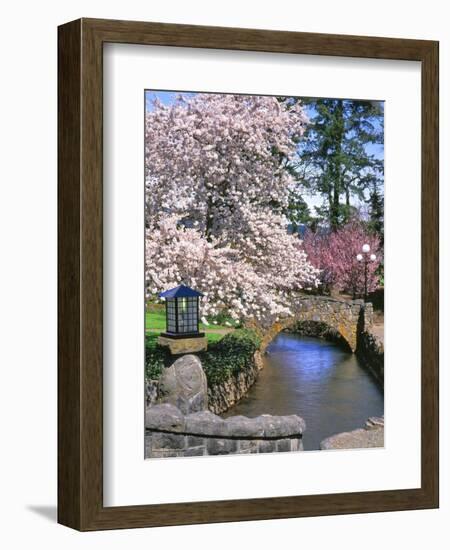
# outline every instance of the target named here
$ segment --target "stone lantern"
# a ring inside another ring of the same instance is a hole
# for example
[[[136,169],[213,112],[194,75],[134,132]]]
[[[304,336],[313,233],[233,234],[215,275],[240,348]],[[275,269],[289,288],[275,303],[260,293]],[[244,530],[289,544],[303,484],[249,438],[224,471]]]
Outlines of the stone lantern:
[[[199,332],[199,322],[200,316],[199,307],[199,303],[202,293],[184,285],[179,286],[163,292],[158,296],[165,299],[166,315],[166,331],[159,336],[158,343],[164,346],[168,346],[172,354],[192,353],[206,350],[207,346],[207,339],[204,333]]]

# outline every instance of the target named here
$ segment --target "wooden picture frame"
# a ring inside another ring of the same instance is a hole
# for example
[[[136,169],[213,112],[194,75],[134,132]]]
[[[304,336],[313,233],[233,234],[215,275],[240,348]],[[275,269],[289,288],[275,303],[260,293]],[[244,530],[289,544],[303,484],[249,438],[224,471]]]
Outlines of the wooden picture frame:
[[[107,529],[174,525],[434,508],[438,506],[438,43],[432,41],[333,35],[91,19],[79,19],[58,28],[58,278],[58,522],[82,531]],[[109,507],[103,507],[102,364],[102,280],[103,274],[102,251],[102,46],[106,42],[350,57],[420,61],[422,69],[422,341],[421,376],[422,400],[421,487],[416,489],[220,501]]]

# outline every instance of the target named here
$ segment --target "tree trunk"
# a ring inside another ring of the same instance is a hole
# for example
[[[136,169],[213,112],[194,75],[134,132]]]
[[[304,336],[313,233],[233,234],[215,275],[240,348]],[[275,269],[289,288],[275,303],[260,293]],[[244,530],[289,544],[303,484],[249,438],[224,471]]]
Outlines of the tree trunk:
[[[340,195],[343,190],[343,178],[341,164],[342,143],[344,136],[344,125],[343,100],[337,100],[336,103],[335,117],[336,133],[336,144],[334,158],[334,177],[333,202],[331,214],[331,226],[334,231],[339,227],[340,200]]]

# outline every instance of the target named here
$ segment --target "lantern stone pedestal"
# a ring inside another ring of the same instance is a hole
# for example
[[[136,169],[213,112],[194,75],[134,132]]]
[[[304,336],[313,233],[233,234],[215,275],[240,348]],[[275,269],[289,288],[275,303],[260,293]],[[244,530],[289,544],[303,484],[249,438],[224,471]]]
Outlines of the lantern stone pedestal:
[[[204,334],[200,334],[193,337],[181,338],[183,337],[172,337],[166,334],[161,334],[158,338],[158,344],[169,347],[171,354],[175,355],[189,353],[194,353],[206,350],[207,348],[207,339]]]

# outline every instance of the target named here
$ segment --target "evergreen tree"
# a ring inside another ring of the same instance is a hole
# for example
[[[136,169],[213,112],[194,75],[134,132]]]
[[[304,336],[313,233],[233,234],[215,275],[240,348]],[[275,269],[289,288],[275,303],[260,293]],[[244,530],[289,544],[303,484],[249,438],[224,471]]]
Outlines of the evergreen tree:
[[[384,135],[383,126],[383,102],[355,100],[329,99],[302,99],[302,104],[308,106],[311,115],[309,127],[298,146],[298,157],[296,162],[291,165],[291,169],[296,173],[299,186],[325,198],[325,209],[324,214],[333,230],[347,223],[352,217],[355,204],[352,204],[352,198],[358,201],[366,201],[366,191],[380,184],[383,179],[383,161],[370,151],[368,146],[382,144]],[[297,99],[287,99],[288,102],[295,103]]]
[[[383,195],[379,192],[379,187],[374,181],[372,187],[368,201],[369,207],[369,214],[370,218],[369,221],[368,226],[370,230],[378,235],[380,239],[382,246],[384,241],[384,199]]]
[[[301,195],[291,190],[289,194],[287,207],[284,210],[284,214],[290,223],[292,232],[297,233],[302,225],[308,225],[312,223],[313,219],[309,207]]]

